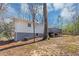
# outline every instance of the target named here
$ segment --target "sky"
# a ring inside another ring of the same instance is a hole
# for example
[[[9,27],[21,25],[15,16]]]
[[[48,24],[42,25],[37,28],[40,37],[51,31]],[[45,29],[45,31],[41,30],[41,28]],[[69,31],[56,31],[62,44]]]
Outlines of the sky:
[[[49,27],[58,27],[63,23],[65,25],[68,23],[73,22],[71,21],[75,20],[76,16],[78,16],[79,14],[79,10],[78,12],[79,8],[79,6],[78,8],[79,4],[75,3],[49,3],[47,4],[48,18],[48,23]],[[31,19],[32,17],[28,9],[29,8],[27,4],[13,3],[9,4],[8,3],[7,11],[5,15],[9,17],[17,17],[27,19]],[[37,18],[40,20],[41,19],[42,19],[40,15],[44,15],[41,13],[43,13],[43,9],[42,11],[43,7],[41,6],[39,6],[39,10],[37,11],[40,11],[38,15],[37,14]],[[6,19],[6,21],[9,21],[9,19]],[[39,19],[39,18],[40,18],[40,19]]]

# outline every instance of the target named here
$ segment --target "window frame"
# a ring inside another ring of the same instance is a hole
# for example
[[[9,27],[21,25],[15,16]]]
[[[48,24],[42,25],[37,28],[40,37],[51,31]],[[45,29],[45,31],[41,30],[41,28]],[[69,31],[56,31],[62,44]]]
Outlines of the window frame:
[[[31,27],[31,23],[28,23],[27,26],[30,27]]]

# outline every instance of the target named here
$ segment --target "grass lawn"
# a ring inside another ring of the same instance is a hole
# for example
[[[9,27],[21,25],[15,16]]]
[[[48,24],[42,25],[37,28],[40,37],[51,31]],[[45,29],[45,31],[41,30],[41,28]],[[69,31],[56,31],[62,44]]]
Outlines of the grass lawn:
[[[26,44],[21,46],[14,47],[9,49],[7,49],[0,51],[0,55],[4,55],[7,56],[5,55],[11,56],[15,56],[13,55],[18,56],[26,56],[24,55],[29,56],[64,56],[62,55],[66,56],[70,56],[74,55],[72,56],[78,55],[79,57],[79,36],[64,35],[63,35],[64,36],[60,37],[50,38],[50,40],[47,40],[34,43],[30,44]],[[22,41],[24,42],[18,41],[20,42],[16,42],[14,43],[15,45],[20,44],[26,43],[28,41]],[[36,38],[37,41],[39,38]],[[11,44],[6,44],[9,45]]]

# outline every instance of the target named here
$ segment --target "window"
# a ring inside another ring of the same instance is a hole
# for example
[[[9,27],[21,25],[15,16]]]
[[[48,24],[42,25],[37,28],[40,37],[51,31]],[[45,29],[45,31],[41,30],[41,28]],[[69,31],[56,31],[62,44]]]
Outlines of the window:
[[[36,33],[36,36],[38,36],[38,33]]]
[[[32,24],[28,23],[28,27],[31,27],[31,25]]]

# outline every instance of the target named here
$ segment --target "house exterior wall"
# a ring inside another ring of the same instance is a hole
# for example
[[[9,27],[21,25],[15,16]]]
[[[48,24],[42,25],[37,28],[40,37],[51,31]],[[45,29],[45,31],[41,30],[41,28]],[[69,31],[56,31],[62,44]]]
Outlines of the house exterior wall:
[[[33,38],[33,23],[29,22],[21,22],[23,21],[15,23],[15,41],[21,40],[25,38]],[[43,36],[43,28],[44,30],[43,24],[41,24],[35,23],[35,33],[38,34],[38,38],[39,37]],[[31,24],[31,27],[28,27],[28,23]],[[35,36],[37,36],[36,34]]]
[[[44,31],[44,25],[42,24],[36,24],[35,29],[35,33],[43,33]]]
[[[15,27],[15,32],[19,32],[28,33],[33,33],[33,29],[32,31],[33,27],[34,26],[29,27],[27,25],[29,24],[16,24]]]
[[[34,38],[33,33],[27,33],[17,32],[15,37],[15,41],[24,40],[22,39],[27,38],[28,39],[29,38],[33,38],[33,36]],[[42,33],[38,33],[38,36],[35,34],[35,37],[41,37],[44,35]]]
[[[18,24],[18,22],[15,26],[15,32],[19,32],[28,33],[33,33],[33,25],[31,23],[31,27],[26,26],[28,25],[28,23],[26,24]],[[44,29],[43,25],[39,24],[36,24],[35,27],[35,33],[43,33],[43,29]]]

